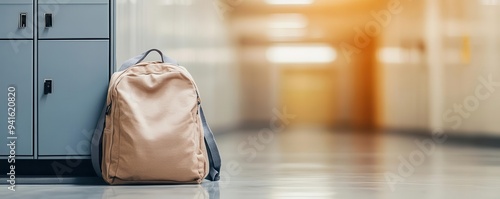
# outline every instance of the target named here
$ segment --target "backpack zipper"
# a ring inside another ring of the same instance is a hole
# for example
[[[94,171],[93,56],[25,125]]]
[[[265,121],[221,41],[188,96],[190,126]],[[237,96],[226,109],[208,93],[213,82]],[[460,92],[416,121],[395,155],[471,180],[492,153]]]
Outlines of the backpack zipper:
[[[111,111],[112,102],[111,101],[109,105],[107,105],[105,113],[106,115],[110,115],[109,114]]]

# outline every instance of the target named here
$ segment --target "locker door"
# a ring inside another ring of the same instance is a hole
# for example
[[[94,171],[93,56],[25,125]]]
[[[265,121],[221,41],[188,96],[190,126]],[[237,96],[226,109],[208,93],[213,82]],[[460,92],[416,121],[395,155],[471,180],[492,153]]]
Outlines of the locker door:
[[[59,40],[39,41],[38,72],[38,147],[39,155],[90,155],[90,140],[101,110],[104,105],[107,91],[109,72],[109,45],[107,40],[87,40],[81,41]]]
[[[0,0],[0,39],[29,39],[33,38],[33,4],[32,0]]]
[[[10,149],[5,145],[10,143],[6,136],[18,137],[15,141],[15,155],[33,155],[33,57],[33,41],[29,40],[0,40],[0,61],[1,59],[0,69],[0,132],[2,132],[0,139],[1,140],[0,155],[9,155]],[[8,113],[13,113],[14,117],[11,120],[15,128],[13,134],[9,134],[8,127]],[[11,100],[15,103],[9,103],[8,97],[16,97]],[[15,89],[10,89],[12,94],[8,96],[9,86]],[[9,110],[7,108],[14,108]]]
[[[38,31],[40,39],[53,38],[109,38],[109,0],[68,0],[64,1],[44,0],[38,0]]]

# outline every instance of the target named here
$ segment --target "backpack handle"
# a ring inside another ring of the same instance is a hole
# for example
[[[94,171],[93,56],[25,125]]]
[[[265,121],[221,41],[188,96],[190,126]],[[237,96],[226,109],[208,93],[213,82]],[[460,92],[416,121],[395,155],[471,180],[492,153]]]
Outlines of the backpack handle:
[[[144,60],[150,52],[154,51],[160,54],[162,63],[164,63],[164,56],[162,52],[160,50],[156,49],[151,49],[144,53],[144,56],[135,63],[136,64],[137,64]]]
[[[178,65],[176,61],[175,60],[170,58],[167,56],[163,55],[163,54],[160,50],[156,49],[151,49],[147,51],[128,60],[123,63],[119,69],[119,71],[122,71],[127,69],[132,66],[137,64],[144,60],[150,52],[154,51],[159,53],[161,57],[161,61],[164,63],[168,63],[176,65]]]

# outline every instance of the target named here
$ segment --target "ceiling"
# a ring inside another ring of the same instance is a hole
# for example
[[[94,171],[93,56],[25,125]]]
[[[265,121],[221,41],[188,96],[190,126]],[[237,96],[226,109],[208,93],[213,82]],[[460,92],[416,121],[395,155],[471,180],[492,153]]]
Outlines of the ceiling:
[[[271,43],[293,42],[310,43],[324,42],[331,43],[337,43],[353,37],[355,27],[362,27],[374,18],[370,14],[371,10],[375,12],[386,8],[387,4],[386,0],[375,1],[373,0],[315,0],[311,5],[271,5],[266,3],[265,0],[234,0],[234,4],[226,4],[230,6],[229,18],[229,22],[240,43],[244,45],[265,45]],[[279,22],[280,18],[289,25],[293,26],[294,19],[305,26],[301,26],[289,28],[276,28],[269,24]]]

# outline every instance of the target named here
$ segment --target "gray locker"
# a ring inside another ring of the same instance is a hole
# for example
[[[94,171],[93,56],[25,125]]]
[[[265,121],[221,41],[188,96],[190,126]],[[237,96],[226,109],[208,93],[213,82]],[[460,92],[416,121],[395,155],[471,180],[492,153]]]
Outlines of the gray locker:
[[[33,39],[33,7],[32,0],[0,0],[0,39]]]
[[[0,40],[0,54],[2,62],[0,69],[1,78],[0,79],[1,90],[0,105],[0,120],[3,124],[1,129],[2,135],[1,139],[0,155],[8,155],[10,150],[6,145],[10,142],[6,138],[11,135],[7,134],[8,105],[8,100],[7,95],[9,86],[15,88],[14,94],[15,102],[11,112],[15,112],[14,125],[14,137],[18,137],[15,141],[16,147],[16,155],[33,155],[33,56],[33,41],[29,40]],[[12,48],[15,44],[16,49]],[[20,42],[14,44],[12,42]]]
[[[29,160],[46,159],[58,161],[62,164],[66,164],[68,159],[88,159],[90,154],[90,139],[105,101],[109,78],[114,69],[114,0],[65,0],[61,1],[47,0],[0,0],[0,59],[2,63],[0,67],[0,132],[7,131],[7,110],[8,106],[7,89],[11,86],[16,87],[16,129],[17,133],[16,148],[16,158]],[[0,135],[0,159],[6,159],[9,151],[6,145],[9,141],[6,133]],[[43,166],[53,170],[51,161],[38,161],[37,164],[44,162]],[[74,164],[68,164],[71,171],[79,171]]]
[[[46,0],[38,2],[38,28],[39,38],[109,38],[109,1],[105,0],[67,1],[62,2],[50,0]]]
[[[96,124],[97,118],[104,105],[106,97],[109,73],[108,67],[109,59],[107,55],[109,43],[104,40],[91,41],[85,40],[64,40],[52,41],[39,41],[38,78],[38,139],[39,155],[90,155],[89,147],[91,135]],[[52,92],[45,94],[44,83],[47,79],[52,81]]]

